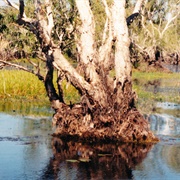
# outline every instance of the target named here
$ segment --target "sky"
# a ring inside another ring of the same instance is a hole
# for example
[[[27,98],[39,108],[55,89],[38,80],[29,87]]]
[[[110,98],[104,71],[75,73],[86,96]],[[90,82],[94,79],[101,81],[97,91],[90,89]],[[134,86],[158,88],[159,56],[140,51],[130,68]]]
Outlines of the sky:
[[[3,0],[0,0],[0,6],[4,6],[5,4]],[[10,2],[17,2],[17,4],[19,0],[10,0]]]

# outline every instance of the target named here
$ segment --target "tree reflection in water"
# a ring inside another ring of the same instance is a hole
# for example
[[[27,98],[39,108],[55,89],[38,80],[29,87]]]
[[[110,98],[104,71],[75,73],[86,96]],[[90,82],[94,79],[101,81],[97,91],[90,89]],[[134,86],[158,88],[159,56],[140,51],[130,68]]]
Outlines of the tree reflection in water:
[[[147,156],[147,154],[153,145],[151,144],[139,144],[127,143],[119,145],[111,144],[101,144],[93,145],[89,144],[84,144],[80,142],[73,142],[71,141],[65,142],[58,138],[54,137],[52,140],[53,156],[50,160],[43,174],[42,179],[129,179],[133,178],[132,171],[137,164],[141,163],[143,159]]]

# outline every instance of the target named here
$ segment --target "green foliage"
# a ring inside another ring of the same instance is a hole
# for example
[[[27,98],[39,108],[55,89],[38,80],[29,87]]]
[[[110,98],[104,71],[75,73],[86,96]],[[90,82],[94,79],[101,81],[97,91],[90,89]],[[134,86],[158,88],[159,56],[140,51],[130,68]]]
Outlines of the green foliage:
[[[3,50],[6,51],[8,57],[8,54],[11,54],[11,57],[16,56],[14,57],[20,58],[29,56],[30,57],[35,57],[37,53],[39,45],[38,44],[34,35],[30,32],[22,27],[17,25],[16,21],[18,17],[17,16],[17,11],[11,8],[6,8],[1,8],[0,11],[1,16],[0,21],[1,26],[0,27],[0,35],[4,41],[8,42],[8,46]],[[33,13],[31,12],[32,8],[28,8],[27,7],[29,14]]]
[[[180,24],[180,19],[177,19],[171,23],[171,25],[161,38],[157,28],[161,32],[165,27],[167,23],[167,16],[169,13],[176,14],[177,8],[177,0],[163,1],[147,0],[145,4],[142,14],[142,19],[135,20],[130,29],[130,36],[133,42],[143,49],[136,48],[138,47],[131,47],[132,58],[134,55],[136,60],[141,60],[142,49],[147,52],[154,53],[154,48],[158,46],[162,50],[169,53],[176,52],[179,50],[180,39],[179,36],[180,29],[179,22]],[[18,57],[26,57],[24,56],[35,57],[39,50],[39,45],[34,35],[30,32],[24,29],[16,24],[17,16],[17,11],[11,8],[0,8],[0,36],[6,43],[6,47],[3,47],[3,51],[7,52],[7,54],[14,54]],[[63,53],[69,58],[75,60],[77,56],[76,52],[75,39],[75,32],[77,35],[77,27],[80,23],[76,6],[74,0],[53,0],[53,10],[54,24],[55,24],[52,35],[54,39],[55,43],[59,44],[61,48]],[[105,22],[106,18],[104,7],[101,1],[91,0],[90,3],[94,17],[96,25],[96,34],[95,38],[97,47],[101,45],[101,40]],[[26,6],[25,11],[28,17],[35,18],[34,7],[31,0],[26,0]],[[134,1],[127,1],[126,3],[127,17],[132,13],[134,6]],[[110,7],[113,0],[108,0],[107,2]],[[62,37],[58,36],[63,33]],[[138,66],[137,62],[134,66]],[[142,23],[144,23],[144,28],[142,24]],[[152,21],[152,24],[149,22]]]
[[[96,45],[99,46],[101,45],[101,41],[103,33],[104,25],[106,20],[106,16],[105,12],[104,7],[101,1],[93,0],[91,2],[92,11],[94,16],[94,17],[96,25],[95,27],[96,27],[95,31],[96,31],[95,35],[96,34],[95,38],[96,42]]]
[[[54,28],[52,35],[54,42],[60,46],[63,53],[71,59],[75,60],[77,55],[76,55],[75,36],[76,27],[79,22],[77,16],[77,9],[75,5],[75,1],[71,0],[64,0],[58,1],[60,0],[54,0],[53,2],[52,0],[53,8]],[[60,35],[63,35],[61,38]]]

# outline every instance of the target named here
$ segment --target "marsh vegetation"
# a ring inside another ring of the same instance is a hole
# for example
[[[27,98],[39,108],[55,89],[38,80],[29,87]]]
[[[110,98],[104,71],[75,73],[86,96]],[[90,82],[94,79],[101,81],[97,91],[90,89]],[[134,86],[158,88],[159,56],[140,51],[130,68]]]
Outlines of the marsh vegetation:
[[[155,71],[153,72],[142,72],[135,70],[133,72],[133,90],[136,92],[137,96],[136,104],[139,106],[140,110],[147,108],[153,109],[155,103],[160,102],[171,102],[180,103],[180,82],[179,73],[173,73],[169,72],[169,73]],[[45,89],[42,82],[36,77],[26,72],[18,70],[0,70],[0,76],[2,80],[0,83],[0,93],[1,101],[5,100],[7,101],[11,100],[28,101],[32,101],[43,102],[48,105],[49,104]],[[68,104],[72,103],[76,103],[80,101],[80,97],[77,90],[68,82],[64,80],[63,85],[63,91],[65,95],[65,100]],[[54,76],[57,77],[55,73]]]

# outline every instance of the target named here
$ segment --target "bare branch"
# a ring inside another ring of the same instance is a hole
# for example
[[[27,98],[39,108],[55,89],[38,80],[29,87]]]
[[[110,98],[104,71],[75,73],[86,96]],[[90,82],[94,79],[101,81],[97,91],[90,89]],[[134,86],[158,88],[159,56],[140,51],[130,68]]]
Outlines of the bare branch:
[[[106,101],[107,104],[106,97],[106,96],[102,90],[103,89],[98,89],[98,87],[91,83],[91,84],[86,81],[85,78],[78,73],[77,72],[75,68],[70,64],[62,54],[60,50],[61,49],[55,48],[53,52],[54,61],[53,62],[54,67],[55,67],[59,70],[64,73],[66,77],[76,89],[78,89],[81,94],[83,95],[88,93],[91,96],[98,102],[99,97],[102,100],[98,103],[103,106],[103,105]],[[97,92],[99,93],[95,93],[95,91]],[[97,90],[94,90],[95,89]]]
[[[53,44],[51,37],[51,32],[54,25],[53,20],[51,5],[52,4],[48,1],[50,0],[46,0],[45,7],[46,5],[46,9],[47,10],[43,9],[43,5],[39,0],[35,0],[36,18],[37,16],[38,22],[38,26],[37,28],[39,33],[37,38],[40,39],[41,43],[43,46],[47,46],[51,44]],[[47,21],[46,19],[47,16]]]
[[[160,39],[162,39],[164,34],[166,30],[172,26],[172,24],[171,23],[178,17],[179,13],[167,21],[166,25],[165,26],[161,32],[160,28],[160,24],[158,27],[158,29],[153,23],[151,19],[150,22],[150,23],[153,29],[154,29],[158,32]]]
[[[17,23],[20,25],[25,25],[26,28],[30,29],[30,31],[31,31],[35,34],[37,34],[36,30],[33,24],[35,24],[36,21],[30,18],[27,18],[26,13],[25,15],[24,9],[25,5],[24,4],[24,0],[19,0],[19,6],[14,3],[13,3],[8,0],[4,0],[5,3],[11,7],[12,7],[19,11],[19,13]]]
[[[105,68],[110,67],[110,64],[112,64],[112,60],[113,59],[109,58],[112,48],[113,41],[112,24],[112,18],[111,7],[108,7],[107,1],[106,0],[102,0],[103,6],[104,4],[105,12],[107,17],[104,27],[102,39],[102,44],[100,48],[99,49],[99,62],[102,63]]]
[[[63,43],[62,42],[62,41],[64,34],[62,31],[60,34],[56,28],[56,35],[57,35],[59,40],[59,44]]]
[[[129,45],[128,30],[125,15],[125,1],[120,1],[114,0],[113,3],[112,11],[113,29],[113,35],[115,40],[115,65],[116,79],[117,83],[121,82],[122,84],[125,82],[125,78],[126,78],[130,79],[131,75],[130,76],[131,68],[129,54]]]
[[[30,64],[31,64],[35,67],[37,68],[39,66],[37,64],[33,62],[28,58],[27,60],[28,60]]]
[[[93,87],[88,83],[87,83],[83,77],[77,73],[77,72],[66,59],[62,54],[60,50],[61,49],[54,49],[53,56],[54,56],[54,60],[53,64],[55,68],[56,67],[59,70],[65,73],[68,78],[68,79],[71,83],[72,81],[73,83],[72,78],[75,78],[74,83],[76,83],[75,87],[79,88],[77,89],[81,89],[83,90],[84,88],[84,92],[81,92],[85,94],[86,90],[87,92]]]
[[[142,18],[141,23],[143,28],[148,35],[148,36],[152,38],[153,37],[152,33],[147,29],[149,28],[146,28],[145,23],[145,17],[143,15],[141,16]],[[146,13],[144,12],[145,10],[144,8],[142,14],[144,14]]]
[[[44,77],[39,73],[39,70],[37,73],[33,70],[31,70],[27,68],[26,68],[23,66],[13,63],[1,60],[0,59],[0,64],[1,62],[0,67],[9,66],[22,70],[30,73],[36,75],[39,79],[40,80],[44,81]]]
[[[109,19],[111,19],[111,13],[107,4],[107,1],[106,0],[102,0],[103,6],[104,4],[106,14]]]
[[[109,8],[107,4],[107,1],[106,0],[102,0],[103,4],[105,8],[105,13],[106,11],[107,18],[104,28],[103,36],[102,43],[107,43],[105,42],[106,38],[108,29],[109,27],[109,34],[111,39],[112,37],[112,30],[111,32],[112,27],[111,20],[112,16]]]
[[[47,27],[49,35],[51,34],[52,29],[54,26],[53,15],[51,5],[52,7],[51,1],[49,0],[45,0],[46,6],[47,15],[48,23],[48,29]]]
[[[126,17],[126,20],[128,27],[139,15],[139,13],[135,13],[131,14],[127,19]]]
[[[4,0],[5,3],[10,6],[18,10],[19,10],[19,6],[14,3],[13,3],[8,0]]]
[[[24,16],[26,19],[26,16],[24,10],[24,0],[19,0],[19,4],[20,2],[19,7],[19,17],[21,20]]]
[[[144,1],[145,0],[137,0],[135,7],[133,11],[133,15],[135,13],[139,13],[141,9],[142,5]]]
[[[160,38],[162,38],[166,30],[172,25],[171,22],[175,20],[178,16],[180,13],[178,12],[179,13],[170,19],[168,21],[165,27],[161,33]]]
[[[19,11],[19,19],[26,18],[25,11],[24,13],[24,8],[25,4],[24,6],[24,0],[19,0],[19,7],[18,5],[14,3],[9,1],[10,0],[4,0],[5,3],[9,6],[13,8],[14,8]]]
[[[14,67],[28,72],[33,73],[33,71],[27,68],[26,68],[23,66],[17,64],[11,63],[6,61],[0,60],[0,63],[4,64],[4,67],[6,65]]]

